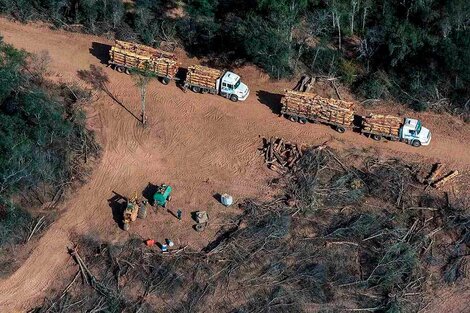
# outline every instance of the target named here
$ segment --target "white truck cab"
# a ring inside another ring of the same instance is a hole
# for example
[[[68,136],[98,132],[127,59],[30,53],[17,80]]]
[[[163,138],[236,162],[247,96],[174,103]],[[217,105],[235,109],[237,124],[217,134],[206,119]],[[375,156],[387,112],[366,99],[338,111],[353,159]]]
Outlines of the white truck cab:
[[[232,72],[228,71],[217,81],[217,86],[220,91],[220,95],[224,96],[234,101],[244,101],[249,95],[249,88],[241,81],[240,76]]]
[[[425,146],[430,144],[431,138],[431,134],[430,130],[426,128],[421,126],[421,121],[417,120],[418,119],[405,118],[404,124],[400,130],[400,139],[408,142],[412,145],[418,147],[422,145]]]

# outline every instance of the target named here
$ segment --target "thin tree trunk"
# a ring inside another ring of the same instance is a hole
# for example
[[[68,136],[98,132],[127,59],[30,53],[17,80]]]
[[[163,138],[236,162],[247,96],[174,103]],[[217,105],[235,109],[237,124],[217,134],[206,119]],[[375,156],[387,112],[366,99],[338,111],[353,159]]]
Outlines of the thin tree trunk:
[[[340,16],[336,15],[336,22],[338,30],[338,47],[340,51],[341,49],[341,41],[342,43],[341,36],[341,29],[339,17]]]
[[[351,35],[355,34],[354,33],[354,23],[356,11],[358,4],[359,1],[353,0],[351,0],[352,9],[351,16],[351,23],[350,27]]]
[[[303,48],[303,44],[300,44],[299,47],[296,60],[295,59],[294,70],[295,72],[297,69],[297,67],[299,60],[300,59]]]
[[[317,57],[319,53],[320,47],[318,47],[315,54],[314,59],[311,66],[312,66],[312,70],[314,70],[314,66],[316,62]]]
[[[367,13],[368,7],[366,6],[365,5],[364,9],[362,21],[362,31],[363,33],[365,29],[365,25]]]

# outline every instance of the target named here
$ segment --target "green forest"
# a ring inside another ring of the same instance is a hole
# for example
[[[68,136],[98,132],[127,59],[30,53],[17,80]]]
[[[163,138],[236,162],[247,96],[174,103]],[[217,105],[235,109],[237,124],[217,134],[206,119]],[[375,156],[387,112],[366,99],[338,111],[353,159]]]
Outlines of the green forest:
[[[52,213],[53,203],[58,200],[65,189],[70,186],[73,180],[80,180],[83,176],[84,153],[87,153],[89,158],[98,151],[92,135],[85,127],[85,119],[81,109],[80,102],[87,93],[73,86],[54,85],[44,79],[49,58],[47,54],[31,55],[4,43],[0,36],[0,214],[0,263],[4,272],[5,268],[3,248],[9,245],[27,241],[31,224],[36,222],[33,207],[49,203],[47,212]]]
[[[451,111],[455,113],[468,113],[470,108],[470,3],[466,0],[268,0],[251,1],[237,0],[139,0],[133,1],[103,0],[0,0],[0,11],[22,21],[41,19],[49,21],[58,27],[78,26],[81,31],[97,34],[111,34],[120,39],[142,42],[157,47],[162,41],[179,43],[192,55],[208,58],[214,64],[225,67],[251,62],[261,67],[274,78],[294,77],[302,73],[338,78],[360,97],[370,99],[392,99],[406,103],[416,110],[430,109]]]

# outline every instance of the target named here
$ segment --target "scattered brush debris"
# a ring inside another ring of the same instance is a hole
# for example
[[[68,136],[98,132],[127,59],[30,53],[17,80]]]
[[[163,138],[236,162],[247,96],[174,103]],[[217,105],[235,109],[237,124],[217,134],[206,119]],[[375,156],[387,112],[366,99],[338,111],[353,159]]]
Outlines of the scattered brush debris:
[[[265,154],[280,166],[289,158],[298,158],[293,167],[284,169],[290,173],[281,177],[285,188],[281,194],[270,201],[247,200],[240,204],[243,213],[202,250],[180,249],[178,253],[163,255],[155,247],[147,247],[142,240],[134,238],[123,244],[118,245],[82,238],[78,244],[80,251],[75,247],[70,250],[79,271],[70,284],[57,297],[47,301],[36,312],[66,312],[80,309],[89,312],[271,312],[308,312],[320,306],[328,312],[363,311],[376,312],[415,312],[426,306],[428,288],[444,282],[452,283],[467,275],[470,238],[470,226],[468,208],[463,200],[458,202],[459,207],[454,207],[435,189],[424,189],[428,185],[417,182],[415,167],[396,160],[382,160],[362,156],[363,164],[358,167],[357,157],[352,164],[328,146],[305,149],[277,138],[273,138],[266,142]],[[274,154],[274,150],[282,157],[280,162]],[[83,284],[77,283],[81,273]],[[423,197],[423,192],[434,192]]]

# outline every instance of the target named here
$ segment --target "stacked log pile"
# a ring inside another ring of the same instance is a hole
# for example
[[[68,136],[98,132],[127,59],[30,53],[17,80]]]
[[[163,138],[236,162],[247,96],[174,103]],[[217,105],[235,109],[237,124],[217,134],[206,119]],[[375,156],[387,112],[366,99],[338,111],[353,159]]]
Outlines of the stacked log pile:
[[[223,72],[221,70],[213,69],[208,67],[197,65],[189,66],[187,75],[186,82],[190,84],[208,88],[216,89],[216,80],[221,77]]]
[[[328,98],[324,98],[316,94],[303,92],[291,91],[286,91],[286,93],[281,100],[282,108],[281,112],[284,114],[294,114],[300,116],[304,116],[308,118],[316,119],[319,118],[331,122],[344,125],[351,125],[354,120],[354,103],[345,101]]]
[[[175,54],[144,45],[128,42],[117,40],[116,39],[114,47],[143,56],[147,56],[153,58],[164,58],[171,59],[176,61],[176,57]]]
[[[283,140],[284,139],[272,137],[269,139],[264,139],[263,149],[261,149],[265,157],[265,161],[270,169],[279,173],[284,173],[288,169],[292,169],[303,154],[305,148],[301,145]]]
[[[135,46],[142,46],[140,45],[116,41],[118,44],[110,49],[110,59],[113,63],[131,68],[154,72],[155,73],[160,76],[166,76],[171,78],[175,77],[178,70],[178,64],[173,58],[160,57],[153,51],[154,49],[150,47],[140,48],[132,47]],[[128,50],[122,43],[133,45]]]
[[[403,119],[395,116],[390,115],[372,114],[367,115],[369,116],[363,117],[362,122],[362,129],[369,132],[383,133],[388,135],[399,136],[399,131],[402,124]]]

